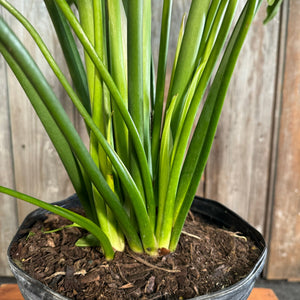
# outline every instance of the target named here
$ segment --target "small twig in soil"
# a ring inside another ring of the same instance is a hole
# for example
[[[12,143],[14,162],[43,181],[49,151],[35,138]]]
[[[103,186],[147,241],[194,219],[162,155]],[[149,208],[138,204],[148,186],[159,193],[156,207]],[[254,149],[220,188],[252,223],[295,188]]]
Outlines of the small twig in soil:
[[[129,282],[129,283],[126,284],[118,288],[121,289],[127,289],[132,288],[135,286],[133,284]]]
[[[233,232],[229,230],[218,228],[218,230],[222,231],[228,234],[233,237],[245,240],[247,243],[247,237],[240,235],[243,233],[237,232]]]
[[[129,282],[124,275],[121,269],[119,264],[117,264],[117,267],[119,271],[121,278],[129,284],[133,284]]]
[[[194,243],[190,243],[190,257],[191,261],[193,261],[194,251]]]
[[[190,210],[188,214],[191,218],[192,220],[193,223],[195,220],[195,219],[194,215]]]
[[[129,253],[130,256],[141,263],[147,266],[152,268],[161,270],[166,272],[173,273],[182,272],[179,270],[172,270],[164,268],[159,267],[152,264],[146,261],[141,258],[136,256],[132,253]]]
[[[74,275],[80,275],[85,276],[87,273],[85,269],[82,269],[82,270],[75,272]]]
[[[182,231],[182,233],[190,237],[197,238],[195,239],[202,240],[199,236],[189,233],[185,231]]]
[[[242,239],[246,241],[247,243],[247,238],[245,236],[239,235],[242,233],[238,232],[232,232],[230,235],[234,237]]]
[[[63,275],[63,276],[67,273],[63,271],[61,271],[59,272],[53,273],[53,274],[45,278],[45,280],[48,280],[53,278],[57,276]]]
[[[51,275],[45,278],[45,280],[48,280],[53,278],[57,276],[63,275],[64,277],[66,274],[67,273],[63,271],[59,271],[59,272],[54,273]],[[87,271],[83,269],[83,270],[78,271],[73,274],[74,275],[81,275],[85,276],[87,272],[85,272]]]

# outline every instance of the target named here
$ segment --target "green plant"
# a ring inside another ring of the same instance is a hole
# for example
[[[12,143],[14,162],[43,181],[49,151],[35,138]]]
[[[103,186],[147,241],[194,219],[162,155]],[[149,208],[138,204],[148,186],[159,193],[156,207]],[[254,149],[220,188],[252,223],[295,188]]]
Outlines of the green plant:
[[[101,245],[107,259],[113,259],[114,250],[123,251],[126,240],[132,251],[155,255],[160,247],[174,251],[208,157],[233,69],[250,25],[263,0],[247,1],[236,24],[232,26],[238,0],[192,0],[186,24],[182,23],[164,110],[166,64],[172,5],[172,0],[165,0],[163,6],[160,44],[156,84],[151,48],[151,1],[54,0],[44,0],[58,37],[72,78],[72,86],[67,80],[35,29],[26,18],[5,0],[0,0],[0,4],[18,19],[30,33],[85,122],[90,139],[89,152],[86,148],[47,81],[25,48],[0,16],[0,51],[20,82],[54,145],[62,161],[85,211],[86,217],[1,186],[0,191],[46,209],[71,220],[76,225],[86,229],[91,233],[87,238],[77,241],[78,245]],[[267,20],[272,17],[282,1],[270,0]],[[79,54],[74,38],[74,32],[84,49],[85,67]],[[200,103],[205,97],[205,101],[198,121],[196,116]],[[73,4],[79,12],[80,23],[69,6]],[[192,127],[196,120],[197,125],[193,133]]]

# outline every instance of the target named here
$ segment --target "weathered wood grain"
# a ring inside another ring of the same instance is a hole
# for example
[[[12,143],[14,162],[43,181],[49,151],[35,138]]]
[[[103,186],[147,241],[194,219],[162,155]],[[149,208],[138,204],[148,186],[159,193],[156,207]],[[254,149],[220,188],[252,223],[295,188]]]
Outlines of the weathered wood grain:
[[[275,100],[273,119],[273,126],[271,147],[270,170],[268,189],[268,200],[266,214],[265,239],[269,245],[271,238],[272,219],[274,204],[274,200],[276,181],[277,162],[278,150],[279,137],[280,123],[280,119],[282,99],[283,81],[284,77],[286,48],[286,35],[288,23],[288,9],[289,3],[287,2],[283,2],[280,18],[280,31],[279,36],[278,55],[278,59],[276,86],[276,92],[274,102]],[[267,272],[268,261],[264,270],[264,276]]]
[[[299,31],[294,29],[300,28],[300,1],[289,1],[289,15],[287,31],[285,63],[281,110],[278,150],[274,200],[270,241],[270,249],[267,273],[267,277],[271,279],[280,279],[284,278],[295,279],[300,279],[300,129],[300,39]]]
[[[265,10],[261,9],[252,26],[241,52],[225,101],[219,125],[207,167],[205,183],[205,196],[222,202],[253,224],[259,231],[263,231],[267,196],[268,172],[268,165],[270,157],[270,145],[274,96],[274,90],[276,75],[276,65],[277,47],[279,24],[278,19],[263,27],[262,22],[265,15]]]
[[[13,163],[10,126],[10,118],[7,87],[6,66],[3,57],[0,55],[0,76],[1,80],[0,87],[0,129],[0,184],[12,188],[14,187],[14,180]],[[6,250],[11,239],[17,228],[17,209],[16,200],[5,195],[0,195],[0,268],[0,276],[6,276],[11,275],[8,266],[6,255]]]

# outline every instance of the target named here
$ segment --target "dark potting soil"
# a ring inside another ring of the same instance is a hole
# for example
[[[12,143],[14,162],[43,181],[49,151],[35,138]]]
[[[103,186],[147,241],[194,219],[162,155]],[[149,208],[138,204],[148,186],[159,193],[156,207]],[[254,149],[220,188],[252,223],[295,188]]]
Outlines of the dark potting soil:
[[[229,286],[247,276],[256,262],[260,252],[253,242],[236,232],[232,232],[208,224],[197,216],[190,214],[185,226],[175,253],[163,253],[157,257],[136,254],[128,249],[123,253],[117,252],[113,261],[106,261],[99,248],[80,248],[74,245],[79,238],[86,234],[84,230],[74,227],[68,228],[52,233],[42,233],[71,223],[67,220],[56,215],[49,214],[44,222],[37,222],[31,229],[29,234],[13,245],[11,254],[15,262],[28,274],[44,283],[57,292],[72,299],[176,299],[187,299],[219,290]]]

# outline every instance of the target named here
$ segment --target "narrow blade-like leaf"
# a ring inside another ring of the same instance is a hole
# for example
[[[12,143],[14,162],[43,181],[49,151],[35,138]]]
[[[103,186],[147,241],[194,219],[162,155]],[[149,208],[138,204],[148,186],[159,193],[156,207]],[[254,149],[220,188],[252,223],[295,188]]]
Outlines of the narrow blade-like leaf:
[[[189,172],[189,183],[185,180],[184,184],[188,184],[189,188],[184,197],[183,204],[175,221],[170,245],[170,249],[175,251],[183,225],[193,199],[208,157],[214,137],[226,93],[235,64],[249,28],[255,14],[255,9],[259,1],[249,1],[246,5],[237,23],[229,41],[218,70],[213,82],[198,123],[189,149],[187,155],[184,168],[182,172]]]
[[[105,255],[106,259],[111,260],[114,256],[114,251],[107,237],[102,231],[100,227],[87,218],[80,215],[65,208],[54,205],[48,203],[25,194],[15,191],[11,189],[0,186],[0,193],[4,193],[11,196],[27,202],[42,208],[65,218],[79,225],[83,228],[87,230],[95,236],[99,241],[101,245]]]

